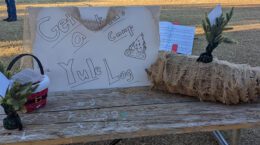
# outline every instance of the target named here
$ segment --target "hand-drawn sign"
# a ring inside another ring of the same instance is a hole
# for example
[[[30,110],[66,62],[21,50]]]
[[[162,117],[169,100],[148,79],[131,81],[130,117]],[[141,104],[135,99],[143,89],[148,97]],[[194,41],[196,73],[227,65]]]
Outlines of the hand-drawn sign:
[[[122,7],[98,8],[92,8],[91,10],[86,7],[71,7],[67,8],[31,8],[29,19],[31,25],[37,24],[31,27],[31,33],[35,34],[33,40],[33,48],[32,52],[41,60],[46,69],[46,73],[53,80],[49,87],[50,92],[106,88],[121,87],[146,86],[150,84],[145,69],[155,62],[158,53],[159,45],[159,41],[158,37],[159,31],[159,7]],[[94,25],[101,28],[96,30],[90,29],[89,25]],[[89,11],[92,13],[82,13],[85,11]],[[83,12],[78,14],[79,10]]]
[[[128,49],[126,49],[124,53],[125,55],[126,56],[138,59],[145,60],[146,56],[146,49],[147,49],[145,40],[144,39],[144,35],[142,32],[136,39],[133,43],[132,42]]]

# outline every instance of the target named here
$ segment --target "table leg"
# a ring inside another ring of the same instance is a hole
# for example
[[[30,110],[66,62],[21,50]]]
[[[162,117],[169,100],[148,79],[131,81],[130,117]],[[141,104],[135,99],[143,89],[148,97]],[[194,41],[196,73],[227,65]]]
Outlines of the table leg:
[[[213,134],[214,136],[217,140],[219,144],[220,145],[229,145],[224,137],[223,137],[222,133],[218,130],[214,131],[213,130]]]
[[[112,141],[109,145],[115,145],[119,143],[122,139],[116,139]]]
[[[232,130],[232,132],[231,145],[239,145],[241,130],[239,129],[235,129],[237,130]],[[215,130],[217,131],[213,131],[213,134],[214,136],[217,140],[220,145],[229,145],[223,135],[219,130]],[[115,145],[119,143],[122,139],[116,139],[112,141],[109,145]]]
[[[240,143],[240,141],[241,129],[234,129],[236,130],[232,130],[231,144],[232,145],[239,145]]]

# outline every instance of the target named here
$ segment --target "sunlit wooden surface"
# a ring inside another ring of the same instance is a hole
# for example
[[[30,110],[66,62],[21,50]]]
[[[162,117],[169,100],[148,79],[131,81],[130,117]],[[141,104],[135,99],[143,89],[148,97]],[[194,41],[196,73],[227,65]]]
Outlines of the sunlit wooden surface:
[[[260,103],[231,106],[222,105],[218,103],[212,103],[200,102],[196,99],[191,97],[176,95],[161,93],[163,92],[152,91],[148,88],[134,88],[130,89],[93,90],[89,91],[51,95],[48,98],[48,103],[46,107],[36,112],[28,114],[20,114],[25,126],[24,131],[8,131],[3,129],[2,122],[0,125],[0,144],[17,144],[21,145],[30,144],[61,144],[98,141],[120,138],[129,138],[145,136],[186,133],[191,132],[221,130],[243,128],[252,128],[260,126]],[[0,121],[4,118],[3,110],[0,110]]]

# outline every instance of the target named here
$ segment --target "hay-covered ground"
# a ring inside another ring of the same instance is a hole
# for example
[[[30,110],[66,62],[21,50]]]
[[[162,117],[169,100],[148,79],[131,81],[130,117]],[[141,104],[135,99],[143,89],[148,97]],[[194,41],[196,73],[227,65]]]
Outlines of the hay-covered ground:
[[[218,0],[224,3],[224,11],[228,10],[231,6],[235,6],[234,16],[230,24],[235,28],[225,34],[238,42],[236,44],[221,44],[214,53],[219,59],[223,59],[238,63],[247,63],[254,66],[260,66],[260,0],[242,0],[238,1],[234,0]],[[101,0],[76,0],[75,3],[69,3],[74,0],[18,0],[17,8],[19,19],[17,22],[8,23],[6,22],[0,21],[0,59],[6,63],[8,63],[13,56],[22,52],[23,20],[24,13],[27,6],[48,6],[59,5],[63,6],[74,5],[108,5],[113,0],[108,0],[104,2]],[[162,2],[161,20],[174,21],[186,25],[193,25],[197,27],[196,36],[194,43],[193,54],[198,55],[202,52],[206,44],[205,40],[202,34],[202,30],[200,24],[204,14],[210,10],[213,4],[210,4],[210,0],[199,0],[195,1],[187,0],[175,0],[175,5],[167,5]],[[126,139],[117,145],[217,145],[217,143],[214,139],[211,133],[189,133],[191,134],[161,136],[155,137],[148,137],[133,139]],[[242,130],[241,141],[241,145],[260,145],[260,129],[256,128],[254,129],[246,129]],[[122,0],[117,4],[121,5],[132,4],[134,1],[139,4],[145,3],[148,4],[161,4],[158,2],[151,2],[147,0],[137,1],[133,0]],[[0,0],[0,19],[4,19],[6,16],[6,10],[4,2]],[[103,141],[98,143],[90,143],[86,145],[104,145]],[[228,130],[225,135],[229,136],[230,132]],[[171,0],[164,0],[166,1],[171,2]],[[193,5],[189,2],[195,3]]]

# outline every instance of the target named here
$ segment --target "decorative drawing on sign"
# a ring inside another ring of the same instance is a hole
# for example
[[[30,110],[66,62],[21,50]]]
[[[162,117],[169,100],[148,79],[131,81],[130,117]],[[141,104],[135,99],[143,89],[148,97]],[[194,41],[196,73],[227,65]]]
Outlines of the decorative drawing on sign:
[[[129,48],[125,50],[124,55],[130,57],[138,59],[145,60],[146,56],[146,43],[144,39],[144,35],[142,32],[136,39],[129,47]]]
[[[62,62],[57,64],[62,67],[62,68],[65,72],[67,77],[69,86],[72,88],[79,86],[92,81],[99,79],[98,76],[100,76],[102,74],[101,69],[100,67],[95,67],[93,63],[92,59],[88,58],[86,60],[86,67],[82,67],[82,69],[81,70],[73,68],[74,60],[75,59],[72,59],[68,60],[67,64]]]
[[[113,77],[112,72],[108,64],[106,59],[103,59],[106,69],[109,83],[109,85],[111,85],[121,80],[126,80],[127,82],[131,82],[135,79],[134,78],[132,71],[129,69],[125,70],[127,71],[123,71],[119,74],[114,76]]]

